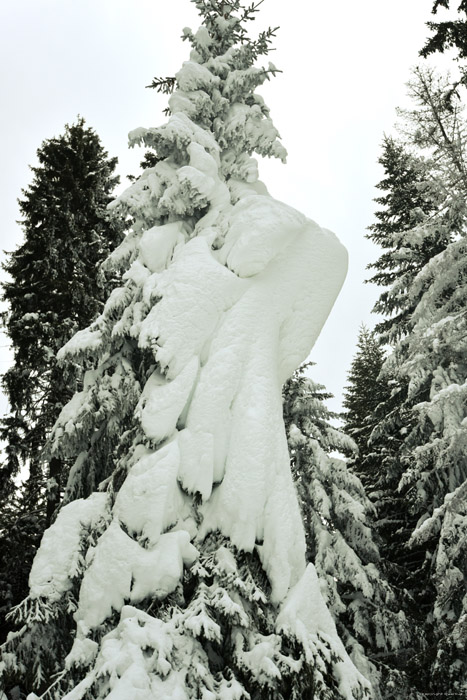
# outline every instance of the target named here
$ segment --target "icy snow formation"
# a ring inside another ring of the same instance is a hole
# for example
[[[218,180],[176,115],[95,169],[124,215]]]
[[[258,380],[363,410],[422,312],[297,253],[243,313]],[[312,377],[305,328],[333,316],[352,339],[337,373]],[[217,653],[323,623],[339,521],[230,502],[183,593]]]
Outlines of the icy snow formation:
[[[146,437],[157,441],[165,438],[178,445],[178,480],[185,491],[203,495],[201,537],[211,530],[221,530],[238,548],[250,551],[258,544],[264,565],[273,586],[273,600],[280,601],[302,573],[304,567],[302,526],[290,473],[288,452],[282,417],[281,387],[284,381],[311,350],[339,290],[346,271],[346,253],[335,237],[287,205],[248,189],[236,204],[223,207],[224,244],[217,250],[212,247],[216,230],[198,224],[198,235],[179,248],[169,267],[157,277],[155,292],[160,298],[140,324],[139,344],[152,348],[162,371],[156,370],[146,383],[138,409]],[[154,251],[147,233],[143,235],[145,259],[156,259],[160,235],[154,228]],[[206,169],[212,179],[212,160],[205,151]],[[205,166],[196,150],[198,169]]]

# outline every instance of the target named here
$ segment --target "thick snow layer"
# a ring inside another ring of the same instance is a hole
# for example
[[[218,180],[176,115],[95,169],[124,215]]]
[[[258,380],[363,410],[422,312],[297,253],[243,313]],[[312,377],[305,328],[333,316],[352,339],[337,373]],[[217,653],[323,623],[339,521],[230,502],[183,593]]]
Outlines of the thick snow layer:
[[[183,229],[181,222],[175,222],[160,226],[154,227],[144,232],[139,242],[139,248],[143,263],[152,272],[160,272],[165,269],[172,255],[174,249],[177,244],[184,242]]]
[[[193,357],[179,374],[173,380],[168,381],[155,369],[145,385],[136,413],[140,418],[142,427],[146,436],[158,443],[168,437],[174,432],[177,422],[185,406],[193,388],[199,368],[198,358]]]
[[[76,576],[82,563],[81,546],[83,531],[88,528],[95,528],[100,519],[106,515],[108,496],[104,493],[94,493],[87,500],[79,499],[67,505],[62,509],[53,525],[45,532],[39,549],[33,563],[29,578],[30,594],[31,598],[45,597],[52,601],[58,600],[71,586],[72,578]]]
[[[161,535],[156,545],[148,549],[144,548],[122,530],[117,520],[114,520],[97,542],[96,547],[89,551],[87,559],[92,562],[84,575],[80,591],[79,604],[75,617],[82,629],[97,627],[111,614],[112,610],[120,611],[126,601],[137,603],[149,596],[164,598],[176,588],[182,575],[184,565],[191,565],[197,557],[197,551],[190,541],[189,533],[182,530]]]
[[[206,239],[197,236],[185,244],[172,264],[160,277],[157,284],[156,291],[162,298],[151,310],[141,326],[140,345],[153,347],[157,344],[156,358],[163,368],[167,368],[167,376],[174,379],[195,356],[203,358],[203,349],[212,336],[224,313],[240,296],[244,288],[241,280],[213,258]]]
[[[192,61],[183,62],[183,65],[176,75],[177,85],[183,91],[189,91],[203,89],[211,89],[218,86],[220,82],[220,79],[212,74],[206,67]]]
[[[195,142],[199,144],[207,150],[214,157],[218,157],[219,147],[213,135],[193,122],[183,111],[172,115],[166,124],[160,127],[154,128],[139,127],[129,133],[129,146],[144,145],[149,148],[154,147],[159,150],[163,151],[165,145],[169,152],[173,152],[175,148],[186,149],[190,143]],[[126,197],[131,191],[136,189],[130,186],[115,202],[124,201]]]
[[[211,494],[214,481],[214,465],[213,436],[211,432],[194,431],[185,429],[178,434],[177,439],[180,449],[181,457],[178,472],[178,477],[185,491],[192,493],[199,493],[205,501]]]
[[[348,700],[354,700],[355,696],[352,691],[360,685],[370,690],[370,684],[356,668],[347,653],[339,637],[332,617],[321,594],[319,580],[313,564],[309,564],[298,582],[290,591],[284,601],[277,619],[276,627],[279,632],[283,631],[297,638],[303,644],[305,652],[309,654],[310,661],[314,660],[315,656],[313,647],[318,637],[328,642],[331,648],[340,658],[335,662],[334,673],[339,682],[340,695]]]
[[[94,349],[98,349],[102,340],[100,331],[96,330],[91,330],[91,328],[87,328],[77,332],[57,353],[57,359],[59,362],[65,359],[69,355],[73,356],[82,351],[84,346],[88,352]]]
[[[184,508],[184,499],[178,485],[177,478],[180,461],[180,453],[177,442],[173,441],[156,452],[148,450],[146,455],[142,456],[131,469],[117,496],[114,508],[114,513],[124,524],[127,530],[132,534],[140,536],[148,541],[150,546],[156,544],[162,533],[179,520]]]
[[[348,256],[336,237],[285,204],[247,188],[240,190],[237,204],[220,207],[214,227],[212,219],[198,223],[197,235],[179,248],[168,268],[157,278],[155,291],[159,299],[141,324],[140,345],[152,348],[167,377],[155,373],[147,382],[139,408],[145,434],[153,440],[174,437],[176,425],[181,431],[176,437],[180,449],[179,480],[186,491],[200,493],[204,501],[200,537],[212,530],[221,530],[237,547],[251,551],[257,544],[273,589],[273,599],[279,602],[304,571],[304,535],[290,469],[286,438],[283,426],[281,388],[284,381],[307,356],[331,308],[345,275]],[[190,150],[192,162],[211,179],[216,180],[216,161],[198,145]],[[209,241],[220,240],[222,245],[210,248]]]

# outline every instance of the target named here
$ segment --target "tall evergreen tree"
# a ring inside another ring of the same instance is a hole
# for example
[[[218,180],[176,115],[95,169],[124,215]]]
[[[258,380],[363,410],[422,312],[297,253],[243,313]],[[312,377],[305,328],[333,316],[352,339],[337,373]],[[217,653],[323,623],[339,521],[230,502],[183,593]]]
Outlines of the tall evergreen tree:
[[[388,382],[380,376],[382,370],[385,354],[374,333],[362,325],[357,342],[357,350],[348,375],[348,384],[344,393],[343,406],[345,410],[343,414],[344,430],[355,442],[358,448],[358,458],[354,461],[360,477],[369,490],[377,479],[379,468],[379,457],[374,455],[370,441],[371,435],[378,421],[378,407],[383,403],[388,401],[390,393]]]
[[[369,442],[381,459],[377,526],[385,544],[394,582],[408,589],[414,615],[419,611],[420,638],[428,641],[420,649],[416,663],[425,671],[415,683],[424,692],[460,692],[467,682],[466,667],[459,649],[465,643],[466,521],[462,497],[466,479],[465,434],[466,401],[465,396],[465,248],[467,179],[466,175],[466,126],[462,116],[462,106],[456,97],[446,100],[448,82],[428,70],[417,69],[409,88],[415,103],[414,110],[403,112],[405,148],[412,149],[424,160],[425,191],[429,193],[430,213],[422,212],[419,223],[390,235],[404,237],[410,254],[421,254],[412,273],[407,277],[401,269],[378,309],[390,315],[392,309],[387,300],[400,299],[400,289],[405,290],[401,305],[410,312],[394,321],[395,329],[381,339],[392,341],[393,348],[383,367],[383,374],[393,383],[391,397],[383,406],[383,415],[373,431]],[[411,203],[405,214],[410,215]]]
[[[284,416],[293,473],[301,504],[307,542],[307,557],[315,566],[325,598],[349,654],[361,671],[372,680],[372,692],[375,699],[395,700],[401,698],[421,699],[404,669],[405,664],[401,659],[408,656],[413,642],[413,621],[403,613],[397,594],[387,580],[378,546],[379,539],[371,529],[374,511],[360,480],[349,466],[335,454],[351,454],[357,463],[355,442],[344,433],[332,426],[330,421],[338,417],[327,409],[325,401],[330,395],[303,372],[310,366],[305,364],[284,385]],[[364,327],[361,332],[362,353],[377,379],[376,365],[381,369],[382,353],[371,334]],[[357,400],[354,405],[363,413],[364,405]]]
[[[408,400],[412,402],[414,419],[406,436],[401,454],[404,471],[399,484],[410,510],[418,518],[408,543],[409,551],[421,551],[423,556],[418,575],[419,597],[428,609],[428,625],[431,641],[431,689],[441,691],[447,687],[454,693],[467,688],[467,666],[463,652],[467,643],[467,600],[465,594],[467,579],[467,512],[466,507],[467,475],[467,325],[465,312],[467,301],[467,218],[455,238],[445,250],[429,262],[414,283],[414,295],[422,288],[424,292],[413,314],[413,327],[403,346],[403,360],[398,367],[398,373],[408,385]],[[424,600],[423,590],[433,590],[429,601]]]
[[[2,499],[0,510],[0,556],[2,576],[0,604],[3,613],[10,606],[19,602],[27,593],[27,577],[33,555],[45,525],[50,523],[59,500],[65,477],[63,460],[56,456],[48,460],[43,450],[47,438],[63,406],[81,382],[82,374],[74,363],[59,367],[56,360],[56,352],[76,331],[89,323],[102,308],[105,288],[109,283],[98,266],[123,237],[122,219],[106,210],[118,178],[114,174],[117,159],[108,157],[96,133],[80,117],[75,124],[66,127],[63,135],[44,141],[37,153],[39,164],[32,168],[35,177],[19,202],[24,241],[8,258],[4,268],[11,278],[3,284],[3,299],[8,305],[2,320],[13,349],[13,365],[3,376],[2,383],[10,405],[10,412],[1,422],[0,434],[6,445],[6,457],[0,468]],[[23,486],[18,491],[13,480],[21,471],[30,473]]]
[[[432,255],[439,251],[443,244],[436,232],[429,238],[425,235],[414,236],[414,230],[423,226],[434,210],[433,196],[428,178],[428,165],[424,159],[411,153],[408,147],[390,137],[385,137],[383,143],[383,152],[379,160],[384,169],[384,178],[375,186],[385,194],[374,200],[383,207],[375,213],[377,221],[369,227],[370,233],[366,236],[384,251],[377,261],[370,264],[369,268],[377,272],[367,281],[385,287],[373,310],[387,318],[376,326],[376,330],[382,341],[392,343],[406,332],[412,308],[408,300],[408,291],[415,276]]]
[[[21,627],[7,645],[3,676],[10,685],[18,682],[51,699],[115,698],[296,699],[334,700],[369,697],[369,683],[349,659],[321,593],[315,567],[305,565],[305,539],[291,474],[282,414],[281,385],[309,352],[345,276],[346,254],[335,238],[291,208],[270,197],[259,179],[253,153],[286,159],[265,103],[254,90],[277,71],[273,65],[255,67],[256,58],[268,53],[272,29],[250,40],[244,25],[255,16],[256,5],[245,7],[238,1],[195,0],[204,22],[196,34],[186,28],[184,35],[191,45],[190,58],[168,86],[176,88],[169,99],[170,117],[164,127],[134,130],[130,140],[153,149],[158,157],[114,204],[132,217],[133,229],[107,263],[123,270],[122,286],[113,290],[99,319],[64,345],[58,358],[95,363],[84,375],[83,388],[63,407],[50,440],[50,454],[74,460],[68,480],[66,501],[53,525],[45,534],[32,568],[30,596],[14,611]]]

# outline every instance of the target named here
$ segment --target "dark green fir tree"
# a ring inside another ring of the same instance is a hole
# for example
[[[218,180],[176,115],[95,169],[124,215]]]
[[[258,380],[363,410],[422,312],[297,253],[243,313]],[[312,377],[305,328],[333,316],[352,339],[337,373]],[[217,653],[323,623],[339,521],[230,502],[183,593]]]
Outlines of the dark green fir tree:
[[[344,430],[355,442],[358,448],[358,457],[353,461],[360,477],[367,487],[371,489],[371,485],[377,474],[378,468],[378,461],[373,459],[373,452],[370,442],[370,438],[377,421],[378,406],[388,400],[390,392],[387,381],[380,376],[385,356],[384,351],[374,333],[362,324],[357,341],[357,350],[348,375],[348,383],[344,394],[343,405],[345,411],[343,415],[344,425]]]
[[[293,474],[301,505],[307,543],[307,556],[316,568],[321,588],[348,653],[362,673],[372,681],[372,697],[376,700],[422,700],[400,662],[411,642],[413,623],[403,612],[397,591],[389,584],[379,546],[381,540],[372,529],[374,508],[355,469],[358,462],[357,445],[350,435],[334,426],[338,416],[327,409],[326,400],[331,395],[308,376],[310,364],[301,366],[283,386],[284,414]],[[360,340],[363,350],[371,357],[367,361],[376,380],[382,361],[382,353],[372,334],[363,327]],[[364,403],[355,402],[355,406],[364,414]],[[346,454],[351,458],[346,462],[341,456]]]
[[[406,332],[413,304],[407,297],[411,282],[424,264],[441,249],[436,233],[429,241],[424,236],[422,242],[415,237],[413,231],[427,220],[434,208],[428,175],[427,164],[424,159],[412,154],[406,145],[390,137],[385,137],[383,141],[383,152],[378,162],[384,167],[384,178],[375,186],[384,193],[375,199],[380,208],[375,214],[377,221],[369,227],[368,239],[384,250],[378,260],[369,265],[369,269],[376,271],[368,281],[384,288],[373,311],[387,317],[376,326],[376,331],[383,341],[391,343]]]
[[[59,501],[67,465],[58,457],[47,459],[43,451],[48,435],[63,406],[81,383],[82,373],[73,362],[58,368],[55,354],[75,332],[90,322],[102,308],[104,291],[111,283],[100,269],[100,263],[122,239],[124,228],[122,218],[106,211],[118,179],[114,172],[118,159],[109,157],[96,133],[79,117],[76,123],[66,126],[63,134],[45,141],[37,151],[38,165],[32,167],[33,179],[19,201],[24,242],[9,255],[4,267],[10,279],[3,283],[2,297],[8,306],[3,315],[3,326],[13,349],[13,364],[1,379],[11,411],[1,421],[0,434],[6,445],[6,455],[0,466],[0,484],[2,495],[0,514],[1,613],[23,598],[27,590],[27,577],[35,549],[45,526],[50,523]],[[14,479],[21,474],[24,481],[22,488],[17,488]]]
[[[431,21],[426,23],[431,33],[420,53],[422,57],[426,58],[434,54],[455,51],[456,59],[460,69],[460,80],[454,81],[447,95],[449,101],[453,97],[459,84],[467,85],[467,71],[466,67],[467,51],[467,0],[460,0],[455,3],[450,0],[433,0],[432,15],[437,15],[439,10],[452,10],[449,14],[444,13],[443,19],[437,22]]]

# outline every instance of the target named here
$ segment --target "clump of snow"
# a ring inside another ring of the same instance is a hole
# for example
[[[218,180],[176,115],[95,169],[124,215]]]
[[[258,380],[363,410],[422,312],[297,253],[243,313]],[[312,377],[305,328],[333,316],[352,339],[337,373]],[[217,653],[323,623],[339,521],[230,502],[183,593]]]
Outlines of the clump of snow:
[[[141,457],[131,469],[117,496],[114,507],[114,513],[125,526],[130,533],[140,535],[143,539],[147,539],[150,546],[156,544],[160,537],[161,533],[177,522],[183,512],[184,500],[178,486],[177,479],[180,461],[180,452],[176,441],[170,443],[156,452],[147,449],[147,454]]]
[[[201,357],[203,348],[212,335],[221,318],[224,311],[232,305],[242,292],[242,283],[237,277],[214,259],[205,239],[197,237],[186,243],[168,269],[160,275],[157,285],[157,292],[163,297],[151,310],[141,325],[139,345],[153,347],[157,339],[156,357],[162,367],[167,368],[167,377],[175,378],[195,356]]]
[[[279,254],[306,225],[306,220],[304,216],[292,208],[271,198],[261,198],[255,195],[241,199],[234,207],[229,218],[229,230],[223,247],[217,257],[240,277],[249,277],[262,271],[271,260]]]
[[[80,665],[89,666],[97,655],[99,647],[98,643],[88,638],[82,638],[78,636],[75,639],[71,650],[67,656],[65,664],[67,668],[69,668],[74,665]]]
[[[183,62],[183,66],[178,72],[175,77],[179,88],[183,91],[189,91],[203,89],[211,89],[218,86],[220,81],[218,77],[213,75],[206,67],[192,61]]]
[[[197,493],[201,494],[203,500],[207,500],[211,494],[214,481],[214,459],[213,436],[211,432],[194,431],[186,429],[181,431],[177,437],[178,443],[180,447],[181,458],[178,473],[178,478],[184,489],[191,494]]]
[[[146,436],[156,442],[160,442],[174,432],[177,422],[185,406],[193,388],[198,372],[198,358],[193,357],[186,366],[173,380],[169,381],[155,369],[146,383],[139,403],[135,412],[140,418],[142,427]]]
[[[101,332],[97,329],[86,328],[77,332],[57,353],[57,359],[59,362],[64,360],[68,356],[73,356],[79,354],[84,350],[88,352],[96,351],[100,347],[102,340]]]
[[[56,422],[55,429],[59,433],[55,435],[59,438],[65,433],[72,432],[78,419],[78,417],[85,409],[88,398],[85,391],[81,391],[74,394],[70,400],[62,409]]]
[[[156,226],[144,232],[139,242],[139,248],[142,260],[145,266],[152,272],[160,272],[166,268],[176,245],[184,242],[184,232],[182,222],[174,222],[160,226]]]
[[[47,597],[51,602],[60,599],[63,594],[71,588],[72,580],[77,574],[82,564],[81,544],[84,528],[95,528],[100,520],[107,515],[108,497],[106,493],[94,493],[87,499],[79,499],[67,505],[62,509],[53,525],[45,532],[39,549],[33,563],[29,578],[30,598]]]
[[[176,589],[182,575],[184,565],[190,566],[197,557],[197,549],[191,544],[188,532],[181,530],[161,535],[156,545],[147,550],[123,531],[117,520],[113,521],[97,542],[95,547],[88,551],[87,560],[91,562],[84,575],[80,591],[79,605],[74,617],[85,628],[95,628],[109,616],[113,610],[120,611],[126,601],[137,603],[149,596],[163,598]]]

